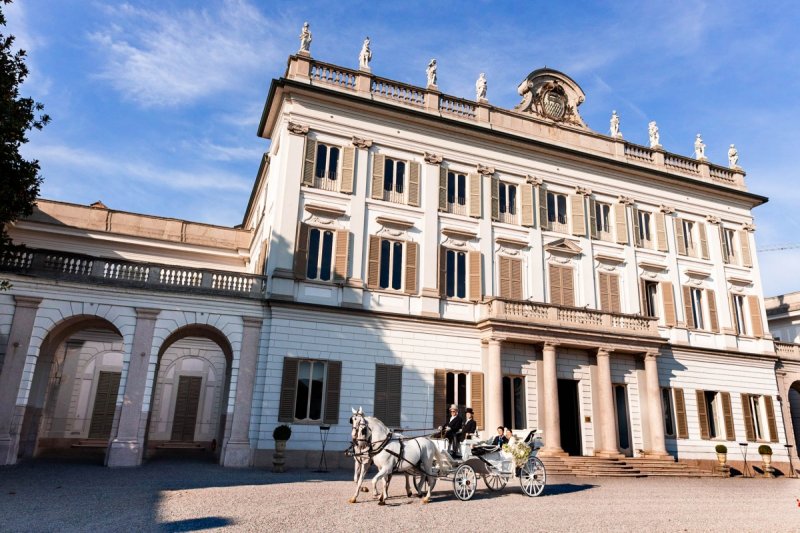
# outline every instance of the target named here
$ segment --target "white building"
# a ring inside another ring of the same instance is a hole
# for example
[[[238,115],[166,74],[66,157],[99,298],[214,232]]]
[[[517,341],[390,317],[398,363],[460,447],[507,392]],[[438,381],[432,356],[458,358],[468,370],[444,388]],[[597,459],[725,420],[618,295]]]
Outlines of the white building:
[[[317,461],[322,424],[331,424],[328,449],[343,450],[349,442],[349,408],[360,406],[396,427],[429,428],[440,424],[450,403],[473,407],[480,427],[544,428],[545,455],[630,456],[712,462],[715,443],[772,443],[778,468],[787,461],[784,423],[789,407],[780,401],[775,368],[778,358],[765,322],[751,211],[767,199],[747,191],[743,171],[634,144],[589,130],[578,113],[585,96],[573,79],[553,69],[534,70],[518,87],[523,100],[513,111],[440,93],[434,84],[423,89],[315,60],[304,52],[290,57],[285,76],[272,82],[258,132],[271,142],[258,173],[241,228],[226,228],[41,200],[35,215],[8,228],[30,250],[1,260],[14,289],[0,295],[0,343],[5,349],[0,384],[0,457],[4,464],[54,448],[107,445],[109,465],[132,465],[162,448],[216,448],[224,465],[268,464],[273,449],[272,428],[283,422],[292,424],[292,461]]]

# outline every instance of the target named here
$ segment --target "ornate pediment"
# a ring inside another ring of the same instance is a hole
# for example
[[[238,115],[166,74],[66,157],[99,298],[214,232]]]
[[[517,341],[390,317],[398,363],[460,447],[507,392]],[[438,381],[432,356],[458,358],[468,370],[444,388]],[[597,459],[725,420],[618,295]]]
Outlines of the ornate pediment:
[[[585,94],[575,81],[564,74],[553,69],[543,68],[532,71],[518,87],[518,92],[524,99],[514,108],[518,111],[557,122],[566,123],[584,128],[588,128],[578,112],[578,107],[585,101]]]
[[[582,251],[581,247],[574,241],[565,238],[561,238],[544,245],[544,249],[553,254],[572,256],[580,255]]]

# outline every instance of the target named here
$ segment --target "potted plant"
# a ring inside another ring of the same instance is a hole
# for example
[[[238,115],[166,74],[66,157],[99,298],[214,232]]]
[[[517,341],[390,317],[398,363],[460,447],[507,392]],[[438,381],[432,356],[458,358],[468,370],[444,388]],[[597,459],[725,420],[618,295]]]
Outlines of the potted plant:
[[[273,455],[273,472],[284,472],[285,459],[284,454],[287,442],[291,436],[292,431],[290,426],[284,424],[276,427],[273,431],[273,438],[275,442],[275,451]]]
[[[727,447],[723,444],[719,444],[715,446],[715,450],[717,455],[718,462],[721,467],[725,465],[727,460]]]
[[[758,452],[761,456],[764,467],[764,471],[767,472],[771,471],[771,462],[772,450],[770,446],[765,444],[761,444],[758,449]]]

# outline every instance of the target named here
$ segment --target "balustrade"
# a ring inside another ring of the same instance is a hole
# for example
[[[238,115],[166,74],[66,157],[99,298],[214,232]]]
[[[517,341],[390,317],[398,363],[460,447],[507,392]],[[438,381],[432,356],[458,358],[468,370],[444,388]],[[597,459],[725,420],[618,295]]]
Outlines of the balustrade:
[[[311,63],[310,77],[313,82],[322,82],[342,88],[351,90],[355,90],[356,86],[356,82],[357,72],[332,65],[316,62]]]
[[[475,104],[470,101],[448,96],[443,96],[440,98],[439,107],[441,112],[452,114],[465,118],[474,119],[476,118]]]
[[[699,173],[699,165],[698,161],[689,158],[683,157],[673,154],[665,154],[665,166],[669,168],[687,172],[695,174]]]
[[[411,105],[420,107],[424,106],[425,95],[425,91],[416,87],[380,78],[373,78],[371,85],[371,92],[374,96],[378,96]]]
[[[628,143],[625,143],[625,155],[630,158],[645,161],[649,163],[653,163],[653,151],[649,149],[636,145]]]

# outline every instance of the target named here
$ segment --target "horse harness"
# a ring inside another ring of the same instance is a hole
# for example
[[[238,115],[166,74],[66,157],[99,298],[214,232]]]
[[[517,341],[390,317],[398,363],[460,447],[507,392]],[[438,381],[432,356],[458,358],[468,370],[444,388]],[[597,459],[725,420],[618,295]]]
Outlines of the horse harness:
[[[346,453],[352,449],[352,455],[357,460],[366,455],[369,459],[384,451],[398,459],[397,463],[393,468],[392,473],[399,471],[400,464],[404,462],[409,464],[413,470],[415,474],[430,475],[420,468],[420,464],[422,459],[421,446],[418,441],[417,443],[420,453],[420,460],[415,464],[405,458],[405,453],[406,439],[397,436],[396,440],[400,446],[400,451],[397,453],[387,448],[388,444],[395,439],[394,432],[390,431],[386,437],[376,443],[372,443],[372,433],[368,423],[363,416],[360,417],[363,424],[359,423],[359,428],[363,427],[366,429],[365,438],[359,439],[354,436],[353,441],[350,447]],[[366,442],[366,445],[361,452],[356,449],[363,446],[357,446],[357,442]],[[378,448],[373,448],[374,444],[378,444]]]

